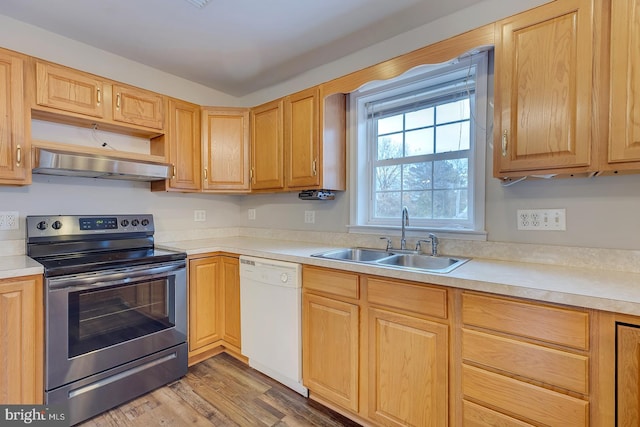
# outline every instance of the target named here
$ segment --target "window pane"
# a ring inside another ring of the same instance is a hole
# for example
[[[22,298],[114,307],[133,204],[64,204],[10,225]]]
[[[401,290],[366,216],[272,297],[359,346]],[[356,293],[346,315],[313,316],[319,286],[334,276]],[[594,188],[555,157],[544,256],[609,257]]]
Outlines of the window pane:
[[[389,133],[398,132],[403,130],[403,113],[398,115],[389,117],[378,120],[377,125],[378,123],[378,135],[381,135]]]
[[[425,127],[434,125],[434,107],[423,109],[416,111],[407,113],[405,117],[406,125],[405,125],[407,130]]]
[[[458,159],[438,161],[434,161],[434,188],[439,189],[456,188],[466,188],[468,185],[468,159],[464,158],[465,159]]]
[[[405,144],[405,156],[410,156],[432,154],[434,149],[434,140],[433,136],[434,128],[427,128],[429,129],[424,129],[407,132],[405,135],[406,146]]]
[[[380,160],[399,158],[403,157],[403,133],[398,133],[379,137],[378,140],[377,159]]]
[[[436,153],[440,153],[463,150],[466,150],[470,148],[469,122],[465,120],[465,122],[439,126],[436,129]]]
[[[405,191],[414,190],[424,190],[432,188],[432,162],[423,162],[419,163],[408,164],[403,166],[403,188]]]
[[[439,124],[457,121],[468,119],[470,118],[469,107],[469,100],[467,99],[457,101],[436,106],[436,110],[437,124]]]
[[[432,191],[410,191],[403,194],[403,206],[407,206],[411,218],[420,219],[432,219]],[[395,215],[400,218],[400,212]]]
[[[401,165],[394,165],[392,166],[384,166],[376,167],[376,177],[375,190],[378,191],[401,190]]]
[[[441,219],[468,219],[468,194],[467,190],[435,190],[433,193],[433,202],[434,218]]]
[[[394,218],[399,217],[399,213],[401,208],[401,192],[386,192],[384,193],[376,193],[375,198],[374,216],[377,218]]]

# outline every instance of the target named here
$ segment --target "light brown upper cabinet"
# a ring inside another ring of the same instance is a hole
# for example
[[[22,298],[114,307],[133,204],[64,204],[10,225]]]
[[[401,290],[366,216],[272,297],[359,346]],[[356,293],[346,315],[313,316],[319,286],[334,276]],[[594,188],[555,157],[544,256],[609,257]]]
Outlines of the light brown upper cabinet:
[[[172,177],[164,181],[153,181],[150,188],[154,191],[172,191],[197,192],[202,188],[201,175],[201,137],[200,106],[175,99],[169,99],[168,106],[168,112],[167,135],[159,136],[152,146],[152,154],[162,154],[153,152],[155,146],[159,150],[168,149],[167,161],[172,165]]]
[[[250,136],[249,119],[249,109],[243,108],[217,108],[210,107],[202,109],[202,142],[203,176],[203,190],[221,192],[248,192],[250,188],[249,173],[249,140]]]
[[[30,140],[27,136],[28,128],[27,119],[28,115],[24,103],[24,69],[25,57],[7,50],[0,50],[0,180],[0,184],[20,185],[31,184],[30,149]]]
[[[122,84],[84,72],[32,58],[30,72],[35,74],[33,78],[31,100],[32,116],[38,119],[55,121],[78,126],[90,127],[96,125],[102,130],[122,133],[145,137],[154,137],[164,133],[164,112],[166,108],[166,97],[149,91]]]
[[[113,115],[113,120],[156,129],[164,129],[164,109],[165,99],[163,96],[137,88],[118,84],[113,84],[112,95],[115,100],[112,105]]]
[[[640,0],[632,0],[620,1],[612,0],[611,5],[610,68],[610,74],[611,84],[610,88],[609,143],[608,161],[615,164],[611,167],[619,167],[621,162],[640,162],[640,64],[637,59],[640,51]],[[637,163],[634,168],[638,168]]]
[[[494,176],[502,178],[540,173],[568,173],[588,171],[592,163],[592,97],[593,21],[591,0],[564,0],[549,3],[498,22],[496,26],[495,73],[494,162]]]
[[[278,99],[251,109],[251,186],[252,190],[282,190],[284,186],[284,171],[283,164],[284,160],[283,115],[283,99]]]
[[[346,113],[345,94],[334,94],[323,99],[320,88],[315,87],[287,96],[284,101],[285,111],[284,123],[285,129],[286,186],[288,190],[317,189],[346,190]]]
[[[290,188],[307,188],[316,187],[319,183],[319,162],[320,158],[319,135],[319,91],[316,87],[285,97],[285,116],[284,120],[285,126],[285,150],[287,170],[286,175],[286,185]]]

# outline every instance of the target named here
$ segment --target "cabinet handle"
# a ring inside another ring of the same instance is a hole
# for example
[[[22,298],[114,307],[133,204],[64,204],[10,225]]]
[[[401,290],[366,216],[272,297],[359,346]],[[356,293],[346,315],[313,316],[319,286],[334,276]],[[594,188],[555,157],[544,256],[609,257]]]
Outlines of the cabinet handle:
[[[19,145],[17,145],[16,152],[16,166],[18,166],[18,168],[21,164],[21,156],[22,158],[21,152],[22,154],[21,146]]]
[[[502,140],[502,156],[505,157],[507,156],[508,138],[508,132],[506,129],[503,131]]]
[[[174,165],[172,165],[172,179],[175,179],[176,177],[176,166]]]
[[[314,159],[312,163],[312,172],[313,176],[317,176],[317,159]]]
[[[99,106],[101,103],[101,89],[99,88],[95,89],[97,90],[97,105]]]
[[[116,96],[116,109],[119,110],[120,110],[120,105],[121,101],[120,100],[121,98],[120,93],[117,93]]]
[[[208,171],[207,168],[204,168],[204,179],[207,180]]]
[[[254,167],[250,168],[250,180],[253,184],[254,180],[254,168],[252,168]]]

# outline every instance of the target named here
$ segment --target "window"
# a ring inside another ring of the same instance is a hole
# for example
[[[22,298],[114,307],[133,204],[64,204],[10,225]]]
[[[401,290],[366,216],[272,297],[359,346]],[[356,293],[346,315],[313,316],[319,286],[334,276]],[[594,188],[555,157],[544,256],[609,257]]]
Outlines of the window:
[[[487,52],[462,58],[445,65],[422,67],[391,81],[373,83],[362,88],[351,96],[353,135],[355,141],[351,153],[351,185],[352,191],[351,216],[352,228],[365,227],[396,227],[400,225],[402,208],[406,206],[410,214],[411,228],[470,233],[483,233],[484,221],[485,139],[490,136],[486,123],[487,95]]]

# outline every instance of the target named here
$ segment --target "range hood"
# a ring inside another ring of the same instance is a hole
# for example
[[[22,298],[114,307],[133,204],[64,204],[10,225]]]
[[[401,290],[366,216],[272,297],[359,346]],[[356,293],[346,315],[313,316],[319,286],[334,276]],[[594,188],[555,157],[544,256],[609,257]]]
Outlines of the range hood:
[[[143,160],[127,159],[99,154],[82,153],[39,147],[34,148],[33,168],[32,172],[38,174],[124,180],[141,181],[155,181],[169,179],[171,165],[163,163]]]

